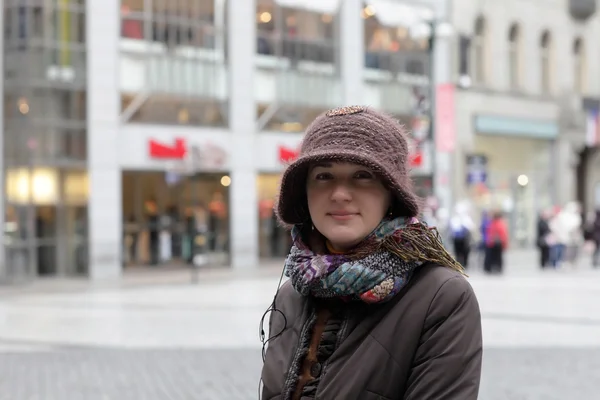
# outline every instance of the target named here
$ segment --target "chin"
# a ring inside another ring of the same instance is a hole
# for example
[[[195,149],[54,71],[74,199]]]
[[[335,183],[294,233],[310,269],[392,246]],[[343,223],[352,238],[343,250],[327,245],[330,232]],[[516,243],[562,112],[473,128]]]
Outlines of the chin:
[[[360,242],[364,237],[364,235],[358,235],[354,232],[348,231],[345,232],[338,228],[329,231],[327,235],[324,235],[334,247],[341,249],[348,249],[354,246]]]

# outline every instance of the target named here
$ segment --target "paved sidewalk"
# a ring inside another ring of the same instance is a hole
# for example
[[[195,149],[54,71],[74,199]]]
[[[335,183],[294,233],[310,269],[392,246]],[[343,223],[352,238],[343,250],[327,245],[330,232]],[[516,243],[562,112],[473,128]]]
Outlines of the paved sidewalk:
[[[0,400],[157,400],[170,399],[193,400],[249,400],[258,398],[258,380],[261,364],[258,324],[276,289],[278,273],[263,276],[251,275],[228,279],[203,279],[197,284],[154,284],[106,288],[99,290],[40,292],[23,292],[0,299]],[[582,267],[577,270],[549,271],[541,272],[526,261],[521,267],[513,260],[504,276],[487,276],[473,270],[470,280],[477,294],[482,312],[484,341],[484,364],[480,400],[596,400],[600,366],[600,271]]]
[[[128,289],[153,286],[187,285],[196,284],[200,282],[208,282],[228,280],[240,280],[279,276],[283,269],[284,259],[262,260],[261,265],[257,267],[240,270],[235,270],[228,266],[209,268],[201,268],[197,272],[188,267],[161,268],[139,267],[124,271],[122,277],[113,280],[93,281],[86,278],[41,278],[31,282],[9,285],[0,285],[0,297],[18,295],[26,293],[51,293],[108,290],[118,288]]]

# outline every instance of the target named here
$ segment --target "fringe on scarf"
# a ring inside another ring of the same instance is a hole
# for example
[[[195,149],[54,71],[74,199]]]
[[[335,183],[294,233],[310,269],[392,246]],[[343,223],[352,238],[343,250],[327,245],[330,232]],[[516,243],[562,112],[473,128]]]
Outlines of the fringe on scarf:
[[[421,222],[417,222],[408,225],[389,236],[385,237],[382,241],[374,242],[370,245],[360,247],[352,254],[352,258],[361,258],[366,256],[374,251],[384,249],[394,254],[404,261],[409,262],[419,261],[420,262],[429,262],[441,265],[457,271],[463,275],[468,276],[463,268],[446,249],[443,244],[438,230],[434,227],[430,227]]]

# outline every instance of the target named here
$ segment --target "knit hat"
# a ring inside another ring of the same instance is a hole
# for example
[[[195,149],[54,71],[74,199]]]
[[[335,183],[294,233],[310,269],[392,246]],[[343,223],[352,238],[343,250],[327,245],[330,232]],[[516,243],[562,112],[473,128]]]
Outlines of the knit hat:
[[[362,106],[350,106],[330,110],[317,117],[308,128],[302,143],[299,156],[283,173],[278,201],[275,210],[280,222],[286,226],[306,223],[310,221],[306,192],[306,181],[310,166],[317,162],[347,162],[365,166],[377,173],[392,195],[391,211],[393,216],[416,217],[419,212],[419,200],[412,188],[412,182],[409,176],[408,159],[409,152],[405,129],[394,119],[386,115]]]

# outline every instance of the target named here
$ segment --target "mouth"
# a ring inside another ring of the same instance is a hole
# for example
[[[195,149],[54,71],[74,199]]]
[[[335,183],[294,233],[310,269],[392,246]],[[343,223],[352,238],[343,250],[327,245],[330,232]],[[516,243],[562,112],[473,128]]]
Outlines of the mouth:
[[[359,215],[357,213],[343,212],[333,212],[327,214],[332,218],[336,220],[343,221],[348,220],[352,218],[357,215]]]

